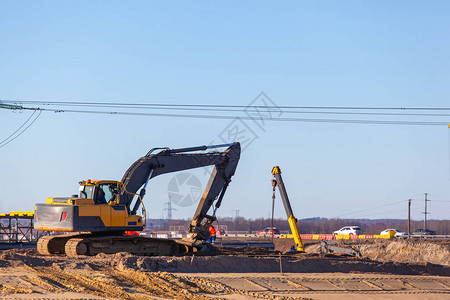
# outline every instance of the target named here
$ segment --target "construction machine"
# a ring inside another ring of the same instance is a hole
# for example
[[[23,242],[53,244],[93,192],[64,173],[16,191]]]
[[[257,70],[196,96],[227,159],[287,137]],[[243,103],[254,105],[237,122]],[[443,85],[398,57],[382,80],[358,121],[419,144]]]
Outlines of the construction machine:
[[[192,147],[178,149],[154,148],[131,165],[125,173],[121,181],[103,180],[88,180],[79,182],[79,194],[69,198],[47,198],[46,203],[36,204],[35,211],[35,229],[60,233],[71,233],[46,236],[38,241],[37,249],[40,254],[64,254],[68,256],[93,255],[100,253],[108,253],[127,252],[138,255],[174,255],[194,251],[202,247],[203,242],[209,238],[209,225],[216,220],[215,214],[222,202],[225,193],[238,164],[241,150],[239,142],[228,144]],[[149,180],[158,175],[215,165],[188,229],[191,238],[179,241],[151,238],[124,234],[130,231],[142,231],[145,227],[145,208],[143,200]],[[227,147],[224,151],[203,151]],[[212,214],[207,213],[216,202]],[[142,205],[143,216],[137,214]]]
[[[303,244],[299,233],[297,224],[297,220],[293,213],[284,183],[281,174],[281,170],[278,165],[272,168],[272,175],[276,178],[272,180],[273,192],[275,197],[275,187],[279,186],[278,187],[282,200],[288,219],[289,225],[296,244],[294,249],[300,252],[304,252]]]

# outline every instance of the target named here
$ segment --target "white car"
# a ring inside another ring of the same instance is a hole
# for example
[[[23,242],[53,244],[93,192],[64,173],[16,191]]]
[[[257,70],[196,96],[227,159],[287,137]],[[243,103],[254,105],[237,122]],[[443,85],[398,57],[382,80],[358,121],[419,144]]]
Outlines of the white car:
[[[395,237],[405,237],[409,234],[407,233],[397,229],[387,229],[383,231],[379,234],[382,235],[388,235],[390,230],[395,232]]]
[[[334,232],[333,231],[333,235],[350,235],[350,236],[354,235],[358,235],[362,234],[362,231],[359,226],[346,226]]]

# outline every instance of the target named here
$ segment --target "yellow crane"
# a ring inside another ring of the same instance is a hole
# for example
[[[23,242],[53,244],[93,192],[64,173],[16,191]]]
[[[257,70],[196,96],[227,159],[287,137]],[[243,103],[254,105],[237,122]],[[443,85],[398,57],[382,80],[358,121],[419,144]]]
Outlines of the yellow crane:
[[[289,225],[296,244],[296,251],[304,252],[303,244],[298,230],[297,221],[293,213],[288,196],[286,190],[281,174],[281,170],[278,165],[272,168],[272,174],[276,178],[272,180],[273,191],[275,194],[275,187],[279,186],[278,187],[282,200],[288,219]]]

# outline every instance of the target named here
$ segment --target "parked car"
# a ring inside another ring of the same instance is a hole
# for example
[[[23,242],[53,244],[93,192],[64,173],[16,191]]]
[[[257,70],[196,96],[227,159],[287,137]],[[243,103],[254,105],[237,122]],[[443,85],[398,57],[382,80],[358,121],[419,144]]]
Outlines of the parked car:
[[[272,235],[272,228],[270,227],[268,227],[262,230],[257,232],[256,234],[259,235]],[[276,228],[274,226],[273,230],[273,234],[275,235],[279,235],[280,233],[280,231]]]
[[[333,232],[333,235],[350,235],[350,236],[354,235],[358,235],[362,234],[362,230],[357,226],[347,226]]]
[[[409,234],[407,233],[397,229],[387,229],[385,230],[381,232],[380,231],[380,235],[388,235],[390,230],[395,232],[395,237],[405,237]]]
[[[415,231],[411,234],[416,235],[436,235],[436,232],[432,230],[428,229],[419,229]]]

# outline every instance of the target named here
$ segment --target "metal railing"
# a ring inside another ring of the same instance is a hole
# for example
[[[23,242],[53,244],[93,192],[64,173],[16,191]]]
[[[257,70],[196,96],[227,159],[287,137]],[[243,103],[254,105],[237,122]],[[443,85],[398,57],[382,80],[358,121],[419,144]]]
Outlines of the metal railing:
[[[40,237],[47,234],[46,232],[38,231],[34,229],[34,212],[12,212],[5,214],[0,214],[0,248],[11,248],[15,245],[35,245]]]

